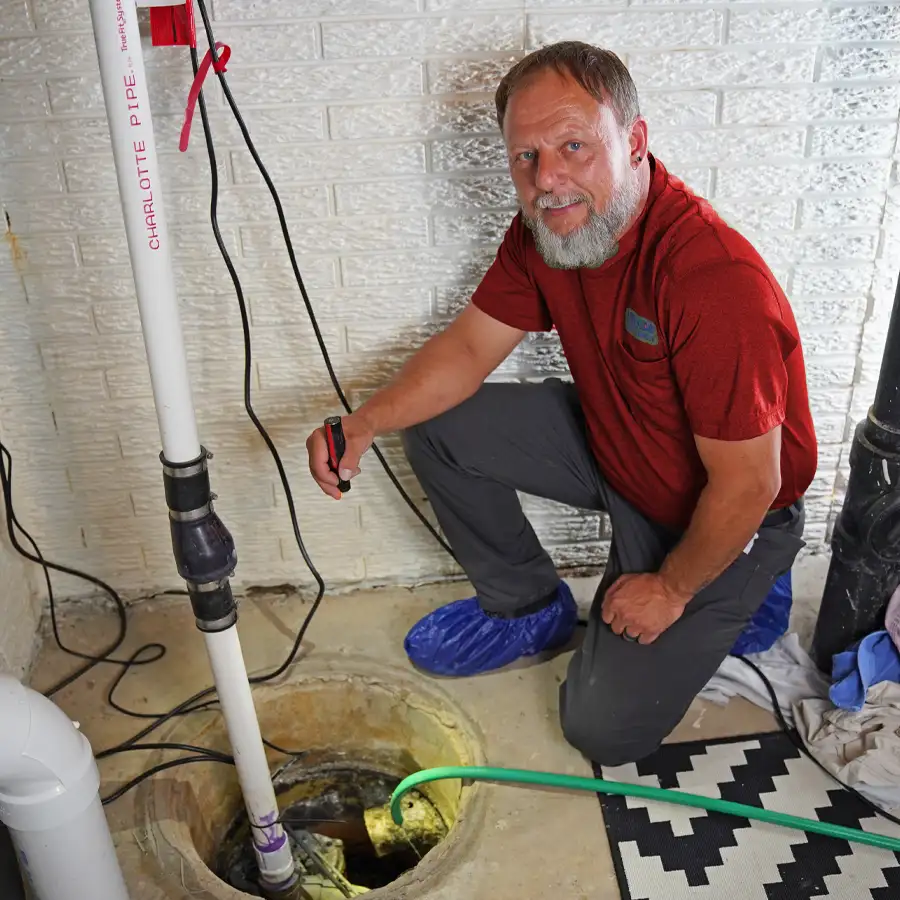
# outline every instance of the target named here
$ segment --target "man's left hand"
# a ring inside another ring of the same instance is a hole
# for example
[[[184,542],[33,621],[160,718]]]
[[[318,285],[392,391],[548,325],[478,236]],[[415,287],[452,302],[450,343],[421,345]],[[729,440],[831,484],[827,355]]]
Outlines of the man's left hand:
[[[651,644],[683,614],[684,609],[691,598],[676,593],[669,588],[657,573],[622,575],[608,590],[602,603],[602,617],[615,633],[636,640],[643,644]]]

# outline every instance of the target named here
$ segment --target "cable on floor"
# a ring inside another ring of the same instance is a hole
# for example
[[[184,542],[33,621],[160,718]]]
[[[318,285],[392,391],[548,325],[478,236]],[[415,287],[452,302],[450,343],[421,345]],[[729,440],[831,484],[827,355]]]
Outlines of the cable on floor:
[[[233,761],[206,754],[200,755],[181,757],[158,764],[134,777],[101,801],[104,806],[114,802],[152,776],[169,769],[188,764],[204,762],[217,762],[233,765]]]
[[[29,561],[41,566],[45,578],[53,635],[58,646],[64,653],[88,661],[45,691],[44,695],[50,698],[103,662],[123,666],[122,676],[133,667],[158,661],[165,655],[166,649],[162,644],[154,643],[144,645],[127,660],[117,659],[112,656],[122,645],[127,633],[127,617],[125,605],[118,593],[104,581],[80,570],[47,560],[31,535],[19,521],[13,505],[13,460],[9,449],[0,441],[0,481],[9,539],[16,552]],[[64,644],[61,637],[56,610],[56,600],[52,585],[51,570],[82,579],[102,589],[112,600],[115,605],[118,619],[118,629],[116,637],[107,649],[96,655],[72,649]],[[34,552],[29,552],[18,540],[19,533],[28,543]]]

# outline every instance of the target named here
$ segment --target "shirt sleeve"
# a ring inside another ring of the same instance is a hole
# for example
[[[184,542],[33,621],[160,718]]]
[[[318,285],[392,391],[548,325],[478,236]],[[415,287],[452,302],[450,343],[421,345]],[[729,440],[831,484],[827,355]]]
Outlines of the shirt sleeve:
[[[698,436],[723,440],[745,440],[762,435],[785,421],[788,390],[787,360],[800,344],[791,315],[785,316],[785,299],[764,270],[748,263],[728,261],[696,269],[670,281],[667,307],[671,316],[669,332],[671,362],[692,431]]]
[[[472,297],[473,304],[490,316],[512,327],[526,331],[549,331],[552,327],[552,318],[528,270],[526,258],[527,227],[522,220],[521,215],[517,213],[506,233],[495,258]]]

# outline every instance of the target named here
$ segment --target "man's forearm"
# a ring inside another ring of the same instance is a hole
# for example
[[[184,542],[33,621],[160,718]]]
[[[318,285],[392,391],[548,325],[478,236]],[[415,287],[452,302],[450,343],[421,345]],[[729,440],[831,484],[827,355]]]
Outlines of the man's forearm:
[[[395,378],[386,386],[377,392],[354,413],[376,437],[407,428],[427,420],[459,404],[473,394],[484,379],[459,346],[442,334],[428,341],[402,368]]]
[[[681,540],[665,559],[659,573],[666,586],[686,602],[721,574],[740,554],[756,533],[777,492],[754,486],[742,488],[738,486],[718,487],[708,484],[701,494],[690,524]]]

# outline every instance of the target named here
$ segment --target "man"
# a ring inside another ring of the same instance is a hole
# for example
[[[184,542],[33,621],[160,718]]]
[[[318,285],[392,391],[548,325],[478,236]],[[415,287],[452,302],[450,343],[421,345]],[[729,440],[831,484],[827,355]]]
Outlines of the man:
[[[358,460],[377,435],[403,430],[406,452],[477,595],[434,611],[411,630],[404,645],[414,663],[437,674],[473,675],[567,643],[576,624],[575,603],[522,512],[516,490],[607,513],[612,527],[610,559],[594,602],[583,643],[573,656],[560,695],[561,726],[568,741],[597,763],[614,766],[648,756],[674,728],[803,545],[802,498],[816,471],[817,455],[798,329],[786,297],[753,247],[649,153],[647,128],[629,72],[613,54],[575,41],[538,49],[511,69],[498,88],[495,105],[521,207],[469,306],[410,360],[394,381],[344,421],[348,449],[341,465],[345,478],[358,473]],[[527,332],[557,329],[574,383],[482,384]],[[326,494],[339,497],[321,431],[308,439],[311,472]]]

